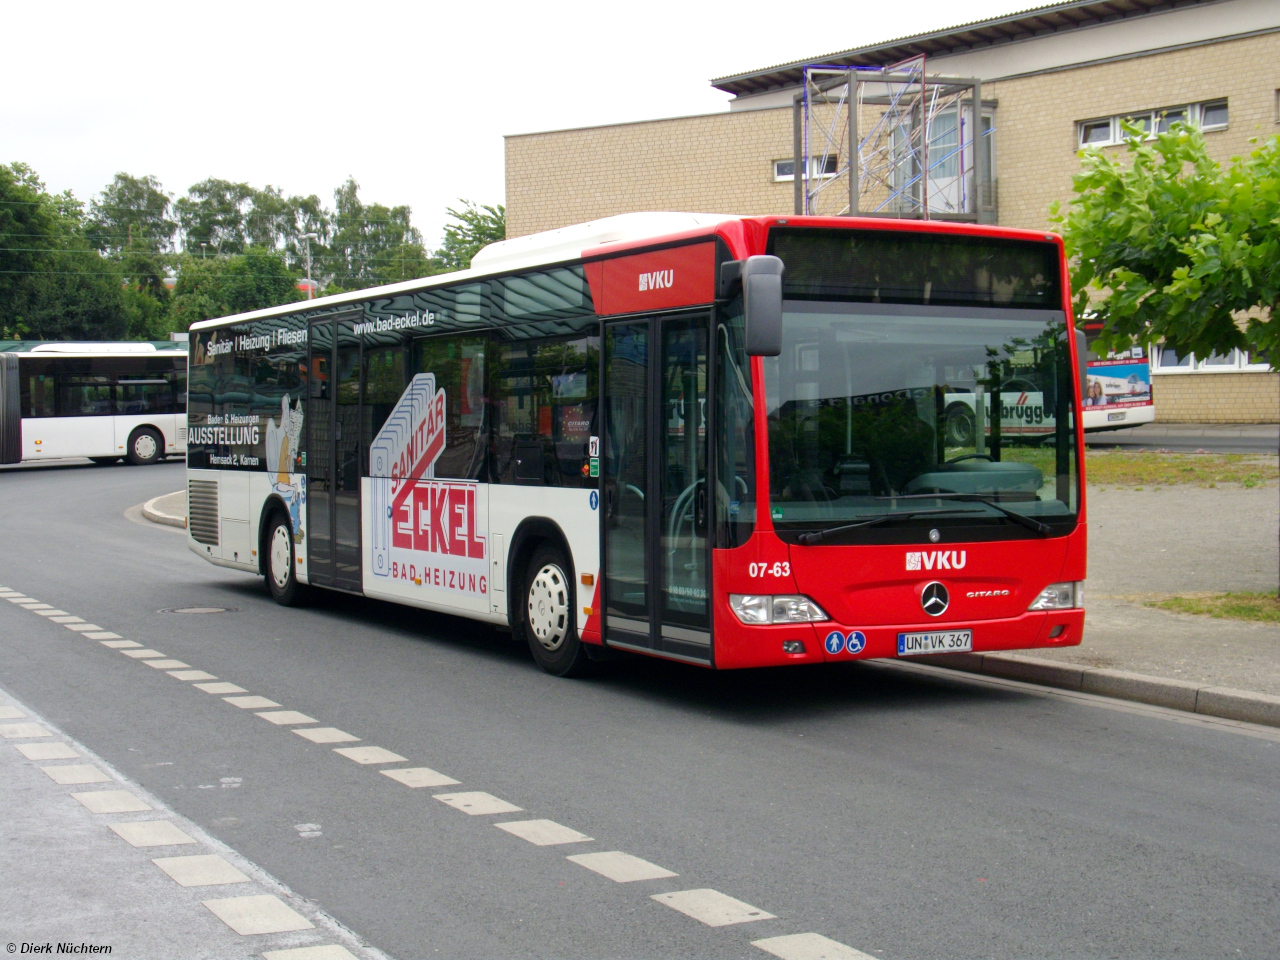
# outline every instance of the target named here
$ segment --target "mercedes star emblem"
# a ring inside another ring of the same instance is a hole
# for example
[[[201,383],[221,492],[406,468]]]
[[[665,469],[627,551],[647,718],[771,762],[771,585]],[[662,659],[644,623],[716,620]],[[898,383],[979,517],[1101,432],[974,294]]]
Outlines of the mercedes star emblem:
[[[931,542],[936,543],[941,539],[941,536],[939,530],[935,528],[930,530],[928,535]]]
[[[935,581],[926,585],[921,595],[921,603],[925,612],[934,617],[939,616],[945,612],[949,605],[949,597],[947,589],[942,583]]]

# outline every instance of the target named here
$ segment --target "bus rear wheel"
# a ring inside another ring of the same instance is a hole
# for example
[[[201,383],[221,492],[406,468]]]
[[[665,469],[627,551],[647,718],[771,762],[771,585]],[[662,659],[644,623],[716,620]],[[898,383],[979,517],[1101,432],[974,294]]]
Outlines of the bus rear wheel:
[[[268,590],[275,601],[284,606],[300,606],[306,599],[306,586],[297,581],[293,536],[289,521],[279,513],[274,513],[270,519],[265,540],[265,580]]]
[[[163,442],[154,430],[145,427],[135,430],[128,440],[127,458],[131,464],[138,466],[152,464],[158,461],[163,453]]]
[[[544,544],[536,549],[527,570],[522,615],[522,626],[534,659],[543,670],[556,676],[567,677],[582,676],[589,671],[591,661],[577,633],[575,610],[575,594],[570,565],[559,548]]]

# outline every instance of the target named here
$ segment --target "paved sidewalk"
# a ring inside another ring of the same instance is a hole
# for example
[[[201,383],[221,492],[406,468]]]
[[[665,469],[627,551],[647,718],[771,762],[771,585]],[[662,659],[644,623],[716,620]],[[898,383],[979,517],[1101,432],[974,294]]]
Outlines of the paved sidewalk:
[[[8,954],[32,953],[31,945],[52,944],[50,952],[97,953],[131,959],[263,957],[267,960],[335,960],[382,957],[335,921],[140,788],[22,704],[0,691],[0,878],[0,937]],[[76,945],[75,951],[59,950],[60,943]]]

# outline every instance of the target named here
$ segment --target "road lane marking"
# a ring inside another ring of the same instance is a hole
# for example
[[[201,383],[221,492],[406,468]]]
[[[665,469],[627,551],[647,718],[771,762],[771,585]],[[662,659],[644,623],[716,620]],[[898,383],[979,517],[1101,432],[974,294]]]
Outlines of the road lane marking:
[[[384,775],[412,788],[418,788],[454,785],[461,782],[427,767],[418,767],[379,771]]]
[[[84,622],[82,618],[71,615],[65,616],[56,616],[51,618],[52,622],[63,624],[82,623]]]
[[[280,704],[261,696],[225,696],[223,701],[242,709],[269,708],[282,706]],[[197,685],[203,689],[203,685]]]
[[[294,728],[292,732],[317,744],[321,744],[359,741],[360,738],[332,727],[321,727],[317,728]]]
[[[4,598],[15,604],[27,601],[31,601],[33,599],[17,593],[8,595]]]
[[[93,631],[98,632],[104,630],[100,625],[83,622],[78,623],[67,623],[63,626],[74,632],[81,633]]]
[[[0,737],[7,739],[26,739],[53,736],[51,732],[38,723],[21,723],[17,724],[0,724]]]
[[[547,819],[495,823],[494,826],[538,846],[547,846],[590,841],[591,837]]]
[[[110,631],[100,631],[96,632],[86,632],[82,635],[88,639],[101,641],[106,640],[113,640],[120,639],[121,635]]]
[[[217,677],[205,671],[196,669],[186,670],[170,671],[169,676],[181,681],[217,681]]]
[[[92,764],[65,764],[67,765],[47,766],[39,768],[55,782],[61,785],[78,785],[113,781],[110,776]]]
[[[362,746],[364,747],[335,748],[334,752],[363,765],[400,762],[407,762],[407,758],[378,746]]]
[[[162,670],[190,668],[190,665],[182,661],[174,659],[162,659],[158,660],[150,660],[144,661],[147,665],[153,668]]]
[[[774,915],[712,889],[696,889],[653,895],[653,899],[709,926],[716,927],[761,920],[776,919]]]
[[[250,882],[250,878],[219,855],[210,854],[155,858],[151,861],[183,887],[208,886]]]
[[[816,933],[801,933],[752,941],[752,945],[783,960],[876,960],[872,956]]]
[[[163,659],[168,656],[151,648],[145,648],[141,649],[121,649],[120,652],[129,657],[137,659],[154,658],[159,658]]]
[[[247,692],[244,688],[232,683],[225,682],[196,683],[192,686],[209,694],[234,694],[238,693],[242,694]]]
[[[170,846],[193,844],[198,842],[168,820],[148,820],[109,824],[110,829],[131,845],[137,847]]]
[[[53,610],[52,605],[38,602],[21,604],[25,609],[36,612],[44,610]]]
[[[286,710],[274,711],[254,714],[276,725],[297,724],[308,724],[320,722],[298,711]]]
[[[40,615],[46,617],[59,617],[68,615],[67,611],[64,611],[51,608],[47,610],[35,610]],[[28,608],[32,610],[36,608]]]
[[[111,649],[115,649],[120,650],[124,649],[143,648],[142,644],[132,640],[114,639],[100,641],[102,645]]]
[[[433,795],[435,799],[470,815],[486,815],[515,812],[523,812],[521,808],[488,793],[479,791]]]
[[[50,760],[78,758],[82,755],[68,744],[61,742],[37,742],[18,744],[13,745],[29,760]]]
[[[11,706],[0,706],[0,720],[14,720],[27,718],[27,714],[18,708]]]
[[[313,946],[264,951],[261,956],[266,960],[357,960],[357,958],[345,948],[339,945],[320,945]]]
[[[100,814],[140,812],[153,810],[151,806],[127,790],[105,790],[70,794],[91,812]]]
[[[315,928],[313,924],[277,897],[267,894],[240,897],[204,900],[203,904],[230,928],[243,936],[289,932]]]
[[[616,882],[625,883],[647,880],[677,877],[676,873],[629,854],[619,851],[611,851],[567,856],[566,859]]]

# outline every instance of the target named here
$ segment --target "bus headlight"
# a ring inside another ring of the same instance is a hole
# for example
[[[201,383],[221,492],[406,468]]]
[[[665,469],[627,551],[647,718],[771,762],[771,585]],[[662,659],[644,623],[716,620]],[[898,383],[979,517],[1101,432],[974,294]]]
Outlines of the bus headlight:
[[[746,595],[730,594],[729,604],[741,622],[750,625],[823,621],[829,619],[825,612],[810,598],[800,595]]]
[[[1083,608],[1083,582],[1064,582],[1050,585],[1043,590],[1027,609],[1032,611]]]

